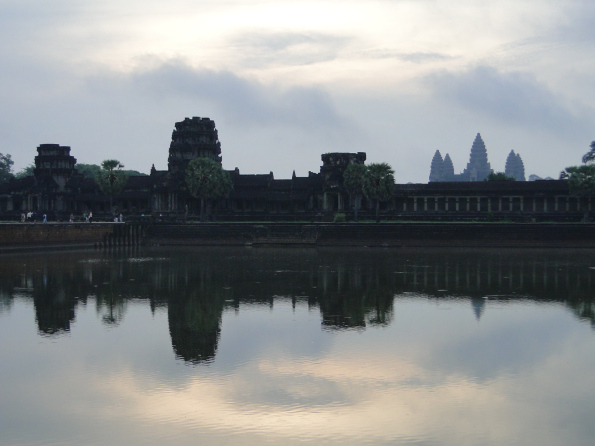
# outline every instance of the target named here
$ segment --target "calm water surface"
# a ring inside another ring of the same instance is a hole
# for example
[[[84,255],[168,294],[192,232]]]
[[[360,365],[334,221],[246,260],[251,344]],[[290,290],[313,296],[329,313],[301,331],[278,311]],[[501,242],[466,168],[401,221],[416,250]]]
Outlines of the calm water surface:
[[[595,438],[595,342],[593,300],[595,288],[595,251],[460,251],[365,249],[254,249],[246,248],[172,249],[157,248],[116,251],[86,251],[0,256],[0,444],[5,445],[317,444],[432,445],[592,445]]]

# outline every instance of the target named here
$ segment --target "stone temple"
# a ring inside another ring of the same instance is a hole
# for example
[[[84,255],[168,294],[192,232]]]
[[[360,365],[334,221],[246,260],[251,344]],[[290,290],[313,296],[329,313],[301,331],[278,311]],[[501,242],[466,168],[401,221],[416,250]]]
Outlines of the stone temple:
[[[429,182],[453,182],[476,181],[482,181],[490,175],[493,171],[489,162],[486,146],[480,134],[478,132],[471,148],[469,161],[463,172],[455,175],[452,161],[447,153],[443,160],[439,150],[436,151],[431,164]],[[506,164],[506,174],[514,178],[518,181],[525,181],[523,161],[520,156],[512,151]]]
[[[523,162],[519,154],[515,154],[513,149],[509,154],[506,161],[504,173],[508,176],[513,178],[517,181],[525,181],[525,171]]]
[[[194,117],[192,118],[187,118],[183,121],[175,123],[175,128],[172,133],[172,140],[169,148],[168,171],[173,174],[183,173],[191,160],[201,157],[209,158],[221,164],[222,159],[221,154],[221,147],[214,121],[208,118],[202,118]]]
[[[109,221],[113,211],[110,202],[128,219],[153,218],[162,221],[178,221],[195,218],[201,208],[198,200],[190,195],[185,184],[185,168],[193,158],[206,157],[222,163],[221,144],[215,122],[208,118],[194,117],[175,123],[169,148],[167,170],[158,170],[153,166],[147,176],[129,176],[124,190],[112,197],[106,196],[93,179],[84,176],[76,170],[76,161],[70,147],[57,144],[41,144],[38,148],[33,175],[0,184],[0,220],[19,221],[21,212],[47,213],[49,221],[67,221],[71,213],[79,220],[84,212],[92,211],[95,219]],[[380,204],[381,217],[390,220],[484,220],[490,218],[504,218],[517,221],[580,221],[585,210],[592,210],[591,199],[581,199],[570,195],[567,180],[486,182],[481,181],[492,171],[482,137],[478,133],[472,146],[468,164],[462,173],[455,175],[453,164],[448,154],[443,158],[438,150],[432,161],[430,182],[426,184],[395,184],[393,196]],[[210,219],[232,221],[332,221],[336,213],[345,213],[349,221],[353,216],[355,200],[343,186],[343,172],[352,163],[365,164],[367,153],[323,153],[319,170],[301,178],[294,173],[290,179],[277,179],[272,172],[257,174],[241,174],[239,168],[228,171],[234,187],[227,197],[208,201]],[[524,168],[519,155],[511,151],[505,171],[519,180],[524,180]],[[361,200],[360,219],[374,219],[375,203],[365,198]]]

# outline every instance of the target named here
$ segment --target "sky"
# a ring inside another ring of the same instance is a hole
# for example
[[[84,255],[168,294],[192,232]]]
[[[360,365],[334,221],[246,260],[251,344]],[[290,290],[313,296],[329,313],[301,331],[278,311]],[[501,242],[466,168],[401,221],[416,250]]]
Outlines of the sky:
[[[70,146],[79,163],[99,163],[106,159],[118,159],[128,168],[148,173],[153,163],[158,170],[167,170],[168,150],[175,122],[194,116],[213,118],[219,133],[224,169],[239,168],[241,173],[274,173],[275,178],[290,178],[294,170],[299,177],[320,170],[320,154],[331,152],[367,152],[367,162],[388,162],[394,169],[397,183],[427,183],[433,152],[449,153],[457,174],[465,168],[475,135],[481,132],[493,170],[502,172],[511,149],[522,156],[527,174],[556,177],[566,166],[579,164],[595,135],[595,75],[595,3],[589,0],[370,0],[366,1],[308,0],[123,0],[51,0],[0,0],[0,153],[13,155],[15,173],[33,162],[39,144],[52,143]]]

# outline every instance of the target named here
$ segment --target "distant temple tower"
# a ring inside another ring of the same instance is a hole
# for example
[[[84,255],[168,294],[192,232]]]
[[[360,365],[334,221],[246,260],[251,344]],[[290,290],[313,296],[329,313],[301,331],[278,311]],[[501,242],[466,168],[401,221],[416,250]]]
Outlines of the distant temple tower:
[[[470,154],[470,159],[464,171],[459,174],[454,174],[454,167],[448,152],[443,159],[438,149],[436,151],[432,160],[430,172],[429,182],[481,181],[487,177],[492,171],[488,161],[486,148],[480,134],[478,133],[473,143]]]
[[[168,167],[169,174],[183,174],[189,162],[194,159],[200,157],[209,158],[221,164],[221,147],[214,121],[208,118],[193,117],[193,118],[185,118],[183,121],[175,123],[175,129],[172,134],[172,141],[169,148]]]
[[[429,182],[437,182],[446,181],[444,173],[444,161],[441,154],[437,149],[432,159],[429,180]]]
[[[454,167],[451,159],[448,153],[447,153],[444,158],[443,165],[443,171],[444,177],[448,179],[445,181],[452,181],[455,177],[454,171]]]
[[[513,149],[508,156],[506,161],[505,168],[505,174],[510,177],[514,178],[518,181],[525,181],[525,171],[523,162],[519,154],[515,154]]]
[[[492,170],[488,161],[487,152],[484,142],[482,139],[480,134],[478,133],[473,143],[471,150],[469,163],[461,175],[463,181],[481,181],[488,177]]]
[[[429,182],[445,182],[456,181],[456,177],[454,173],[454,167],[451,159],[448,153],[446,155],[443,160],[439,150],[436,151],[432,160],[430,173]]]

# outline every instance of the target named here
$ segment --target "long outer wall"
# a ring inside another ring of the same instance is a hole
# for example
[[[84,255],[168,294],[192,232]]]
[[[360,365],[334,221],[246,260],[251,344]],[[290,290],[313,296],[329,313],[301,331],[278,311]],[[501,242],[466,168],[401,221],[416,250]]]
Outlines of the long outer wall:
[[[144,235],[145,227],[138,225],[131,225],[120,223],[8,223],[0,225],[0,252],[6,252],[31,249],[42,249],[86,247],[101,247],[135,245],[142,243]]]
[[[511,223],[420,223],[346,224],[264,224],[208,223],[189,225],[156,225],[148,228],[145,243],[155,245],[297,245],[324,246],[370,246],[403,247],[527,247],[595,248],[595,224],[559,224],[529,223],[525,224]]]
[[[0,253],[24,249],[50,249],[62,247],[101,247],[124,246],[144,244],[174,246],[228,245],[345,246],[419,247],[530,247],[595,248],[595,224],[582,224],[454,223],[311,224],[275,223],[258,224],[248,223],[217,223],[178,225],[159,225],[147,226],[136,224],[108,223],[52,223],[16,224],[0,224]]]

